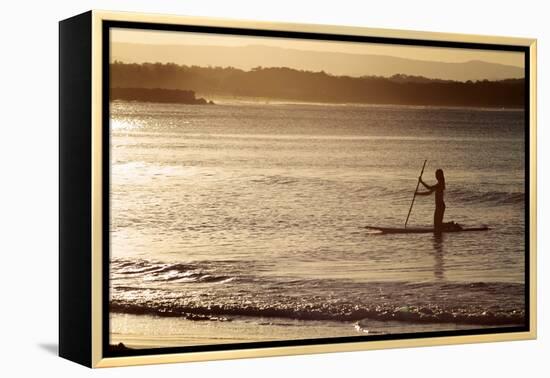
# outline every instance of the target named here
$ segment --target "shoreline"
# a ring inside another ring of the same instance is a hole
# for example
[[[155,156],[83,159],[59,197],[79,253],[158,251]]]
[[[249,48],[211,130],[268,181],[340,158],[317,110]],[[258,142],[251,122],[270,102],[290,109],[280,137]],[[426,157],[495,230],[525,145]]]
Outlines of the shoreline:
[[[311,340],[324,338],[413,333],[502,328],[514,327],[520,325],[498,326],[487,326],[447,323],[431,323],[423,324],[400,321],[378,321],[372,320],[356,322],[316,321],[305,321],[277,318],[243,317],[236,317],[226,321],[199,321],[176,317],[165,317],[116,313],[110,313],[110,346],[116,350],[121,351],[129,349],[141,349],[186,346],[207,345],[277,341],[290,340]]]

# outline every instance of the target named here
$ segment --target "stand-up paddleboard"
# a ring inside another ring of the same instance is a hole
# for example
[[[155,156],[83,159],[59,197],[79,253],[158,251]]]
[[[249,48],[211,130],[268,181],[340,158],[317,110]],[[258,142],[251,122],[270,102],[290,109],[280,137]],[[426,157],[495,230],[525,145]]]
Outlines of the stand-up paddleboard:
[[[376,231],[383,234],[413,234],[430,233],[434,233],[434,228],[428,227],[409,227],[405,228],[391,227],[385,227],[365,226],[365,228],[372,231]],[[466,232],[483,231],[487,231],[491,229],[487,226],[481,226],[477,227],[470,227],[450,228],[441,230],[443,233]]]

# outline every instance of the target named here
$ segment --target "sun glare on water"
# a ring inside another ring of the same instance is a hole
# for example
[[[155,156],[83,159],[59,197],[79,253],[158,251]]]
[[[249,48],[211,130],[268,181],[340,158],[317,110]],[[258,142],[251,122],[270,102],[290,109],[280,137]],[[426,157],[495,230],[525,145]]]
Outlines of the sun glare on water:
[[[125,119],[111,119],[110,122],[110,126],[112,131],[130,131],[138,129],[142,126],[137,123],[137,122],[131,120]]]

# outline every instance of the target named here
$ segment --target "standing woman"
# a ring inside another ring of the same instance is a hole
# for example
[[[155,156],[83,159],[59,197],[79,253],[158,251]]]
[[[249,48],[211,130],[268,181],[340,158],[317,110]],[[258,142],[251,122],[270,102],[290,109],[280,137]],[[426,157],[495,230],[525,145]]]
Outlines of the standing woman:
[[[423,192],[417,191],[416,195],[429,195],[435,191],[435,201],[434,224],[434,233],[441,233],[443,229],[443,219],[446,206],[444,201],[445,181],[444,174],[442,169],[436,169],[435,175],[437,182],[435,185],[431,186],[427,184],[419,177],[420,183],[429,191]]]

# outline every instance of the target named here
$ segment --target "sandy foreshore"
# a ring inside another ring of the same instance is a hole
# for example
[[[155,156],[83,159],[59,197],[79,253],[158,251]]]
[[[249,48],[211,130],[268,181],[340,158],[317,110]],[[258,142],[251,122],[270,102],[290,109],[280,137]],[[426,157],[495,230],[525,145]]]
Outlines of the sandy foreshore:
[[[172,347],[257,342],[283,340],[297,340],[339,337],[359,336],[416,332],[445,331],[487,328],[493,328],[486,326],[445,323],[439,324],[417,324],[393,321],[382,322],[378,321],[364,321],[352,323],[317,321],[307,321],[273,318],[258,318],[246,317],[234,318],[229,321],[203,321],[189,320],[182,318],[112,313],[111,318],[111,338],[110,343],[115,348],[130,348],[134,349]],[[123,346],[118,345],[123,342]]]

